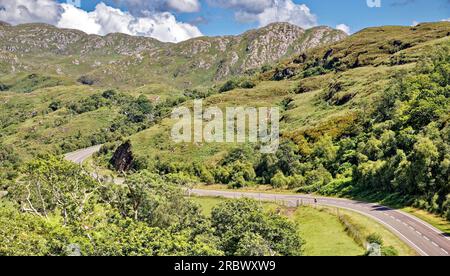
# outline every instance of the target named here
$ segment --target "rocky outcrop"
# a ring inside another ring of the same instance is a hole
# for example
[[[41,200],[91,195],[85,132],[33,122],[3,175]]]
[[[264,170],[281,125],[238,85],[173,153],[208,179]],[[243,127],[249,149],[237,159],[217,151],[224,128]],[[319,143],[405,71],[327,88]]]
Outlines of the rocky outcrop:
[[[275,23],[259,29],[253,30],[237,36],[209,37],[201,37],[175,44],[161,42],[152,38],[131,36],[123,34],[112,34],[104,36],[88,35],[78,30],[61,29],[45,24],[26,24],[15,26],[0,23],[0,53],[5,52],[15,56],[15,65],[7,66],[17,71],[39,71],[44,70],[50,74],[63,75],[66,71],[68,77],[77,79],[84,75],[88,75],[95,79],[97,84],[102,85],[120,84],[140,86],[152,81],[152,77],[167,83],[199,85],[222,80],[234,75],[239,75],[251,69],[259,68],[263,65],[276,62],[283,58],[299,54],[311,48],[340,40],[346,37],[345,33],[326,27],[318,27],[306,30],[288,23]],[[49,60],[44,66],[41,61],[44,57]],[[10,59],[3,58],[4,62],[10,63]],[[19,65],[23,62],[27,64],[26,68]]]
[[[118,147],[110,161],[110,163],[114,168],[116,171],[120,172],[124,172],[129,171],[132,167],[134,158],[133,155],[132,150],[132,146],[130,141],[126,141],[126,142]]]
[[[277,81],[279,81],[290,78],[295,75],[295,71],[289,68],[284,68],[286,69],[279,70],[278,69],[274,75],[273,79]]]

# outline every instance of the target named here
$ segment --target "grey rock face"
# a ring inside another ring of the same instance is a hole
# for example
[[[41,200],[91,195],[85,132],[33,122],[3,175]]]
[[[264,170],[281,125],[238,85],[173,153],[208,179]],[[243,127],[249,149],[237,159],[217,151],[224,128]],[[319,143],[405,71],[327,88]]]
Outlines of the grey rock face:
[[[131,148],[131,143],[132,142],[128,141],[126,142],[120,146],[118,148],[114,154],[110,162],[116,170],[117,171],[121,172],[125,172],[131,169],[133,162],[133,156]]]
[[[252,30],[237,36],[211,37],[201,37],[175,44],[161,42],[151,38],[130,36],[123,34],[110,34],[105,36],[89,35],[77,30],[61,29],[46,24],[27,24],[15,26],[0,23],[0,62],[5,63],[6,73],[14,71],[35,71],[44,69],[51,74],[77,74],[77,78],[90,72],[97,75],[100,83],[105,76],[125,82],[138,82],[136,75],[127,76],[127,72],[145,72],[145,76],[166,76],[167,80],[173,76],[175,82],[179,79],[185,82],[190,81],[198,75],[208,76],[196,82],[221,80],[233,75],[241,74],[248,70],[260,67],[265,64],[276,62],[283,58],[298,54],[312,48],[337,41],[346,37],[345,33],[326,27],[318,27],[306,30],[287,23],[275,23],[260,29]],[[43,65],[42,60],[48,61]]]

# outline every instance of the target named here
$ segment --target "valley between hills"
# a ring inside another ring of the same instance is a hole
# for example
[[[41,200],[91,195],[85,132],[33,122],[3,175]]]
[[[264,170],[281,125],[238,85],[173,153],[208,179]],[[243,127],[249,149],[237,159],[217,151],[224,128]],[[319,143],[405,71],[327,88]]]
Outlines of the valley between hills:
[[[102,37],[42,24],[0,25],[0,188],[3,192],[0,205],[1,237],[18,236],[24,241],[19,245],[0,238],[0,255],[70,255],[69,245],[85,255],[368,255],[367,244],[381,244],[383,255],[447,255],[450,250],[447,236],[450,232],[450,22],[420,24],[414,27],[384,26],[365,29],[350,36],[328,27],[318,27],[306,30],[286,23],[278,23],[237,36],[197,38],[176,44],[165,43],[149,38],[113,34]],[[263,107],[275,106],[280,109],[281,143],[274,154],[262,154],[257,143],[174,143],[170,135],[175,122],[170,115],[175,107],[192,108],[193,101],[200,99],[205,107],[216,106],[222,109],[231,106]],[[62,156],[95,146],[95,150],[68,159],[83,166],[62,160]],[[119,185],[105,179],[124,179]],[[242,195],[255,199],[231,199]],[[191,198],[186,196],[186,189],[194,192]],[[320,227],[319,219],[328,222]]]

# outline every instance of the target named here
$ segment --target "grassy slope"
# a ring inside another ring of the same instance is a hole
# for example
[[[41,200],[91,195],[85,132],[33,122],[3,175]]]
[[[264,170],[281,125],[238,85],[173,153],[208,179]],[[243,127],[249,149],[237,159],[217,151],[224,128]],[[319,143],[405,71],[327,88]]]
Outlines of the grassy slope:
[[[236,146],[235,144],[185,144],[177,144],[173,142],[170,136],[171,129],[175,121],[169,118],[164,120],[158,125],[135,135],[131,137],[135,152],[139,155],[143,155],[149,160],[153,160],[157,157],[166,160],[182,162],[187,161],[207,161],[209,162],[217,160],[228,150]],[[239,89],[226,93],[209,97],[204,103],[205,106],[217,106],[223,109],[228,106],[239,106],[246,103],[254,107],[263,106],[267,106],[269,102],[275,103],[280,102],[288,95],[291,89],[291,83],[287,82],[280,83],[274,82],[263,82],[257,88],[251,89]],[[191,105],[191,102],[186,105]]]
[[[310,256],[359,256],[364,254],[365,250],[361,247],[350,237],[346,233],[343,227],[336,216],[335,216],[323,211],[308,207],[302,207],[295,212],[294,217],[295,221],[298,222],[301,235],[306,240],[305,251],[305,255]]]
[[[204,106],[217,106],[223,109],[228,106],[250,106],[255,107],[280,105],[283,100],[289,97],[293,99],[288,110],[282,114],[281,130],[283,135],[287,137],[294,137],[298,134],[307,132],[309,136],[316,137],[326,134],[333,136],[339,135],[356,117],[357,113],[372,108],[370,102],[376,100],[389,82],[390,78],[400,71],[408,71],[414,67],[415,63],[391,66],[386,65],[361,67],[338,73],[331,72],[325,75],[296,80],[272,81],[262,81],[253,89],[237,89],[226,93],[215,95],[205,100]],[[214,163],[230,149],[237,145],[231,144],[176,144],[171,142],[170,135],[171,128],[176,121],[165,119],[161,124],[131,137],[136,154],[151,160],[157,158],[167,161],[203,161],[209,163]],[[334,97],[342,97],[348,94],[352,94],[352,100],[342,105],[333,104],[324,100],[329,84],[336,81],[342,84],[342,90]],[[450,37],[421,44],[401,52],[407,56],[426,55],[432,47],[450,43]],[[295,89],[300,85],[306,86],[314,90],[301,94],[294,94]]]
[[[82,137],[90,135],[108,126],[118,115],[116,111],[104,108],[78,115],[74,115],[64,108],[58,110],[53,112],[48,108],[51,102],[58,100],[61,101],[62,105],[82,99],[101,91],[93,88],[88,88],[84,86],[58,86],[58,87],[38,89],[30,93],[19,95],[13,92],[4,93],[0,93],[0,102],[3,103],[3,107],[0,111],[0,117],[2,121],[7,121],[11,115],[17,119],[10,123],[2,131],[2,142],[7,145],[12,145],[18,150],[18,154],[27,158],[33,156],[39,152],[58,153],[57,149],[57,145],[64,142],[67,138],[74,138],[81,134]]]
[[[391,59],[395,56],[405,56],[408,61],[416,61],[420,55],[428,52],[435,45],[449,42],[448,38],[433,40],[433,38],[442,36],[449,24],[445,23],[419,26],[416,30],[405,27],[388,27],[368,29],[332,46],[336,55],[346,62],[352,57],[344,55],[346,51],[357,53],[371,64],[339,73],[331,72],[325,75],[301,79],[295,77],[290,81],[263,81],[255,88],[246,90],[239,89],[208,98],[205,105],[217,105],[221,107],[237,105],[268,106],[280,104],[283,99],[290,96],[294,101],[290,105],[290,109],[283,114],[282,131],[287,136],[300,132],[309,131],[316,135],[328,134],[335,135],[353,120],[356,112],[364,108],[370,100],[375,99],[395,72],[409,69],[414,63],[398,66],[388,66]],[[72,80],[57,75],[37,76],[37,84],[33,84],[36,78],[29,80],[27,74],[22,73],[17,75],[4,75],[0,77],[0,82],[11,86],[18,91],[31,87],[35,90],[31,93],[13,92],[0,92],[0,117],[2,122],[19,118],[18,122],[1,129],[1,139],[7,144],[19,146],[19,154],[34,155],[35,150],[55,152],[53,144],[72,139],[80,132],[84,136],[88,136],[100,130],[118,117],[114,110],[100,110],[76,116],[70,116],[62,110],[55,112],[48,112],[48,107],[51,101],[60,100],[63,104],[85,98],[107,88],[81,86],[74,84]],[[169,137],[172,121],[167,119],[159,125],[131,137],[137,154],[147,157],[150,161],[156,158],[182,162],[196,160],[212,163],[218,160],[231,148],[236,146],[231,144],[173,144]],[[127,87],[126,91],[134,96],[143,94],[155,101],[161,101],[169,97],[182,94],[178,90],[166,85],[151,82],[137,88]],[[331,104],[323,100],[329,84],[334,81],[339,81],[344,87],[337,97],[347,94],[355,95],[349,103],[340,106]],[[394,38],[398,38],[411,46],[392,54],[386,54],[386,50],[381,49]],[[322,55],[330,46],[311,51],[310,58]],[[292,93],[301,84],[312,91],[302,94]],[[279,66],[292,66],[292,62],[287,61]],[[261,75],[261,79],[269,78],[273,72],[268,72],[268,76]],[[65,62],[73,65],[71,58]],[[31,113],[38,113],[34,118]],[[374,55],[376,59],[367,58]]]
[[[74,114],[65,108],[68,104],[82,101],[93,95],[102,93],[106,88],[86,86],[75,84],[61,84],[49,87],[36,86],[29,83],[22,85],[33,92],[9,91],[0,91],[0,142],[6,145],[10,145],[15,147],[20,157],[27,159],[35,156],[39,153],[46,153],[61,154],[60,146],[66,142],[76,140],[82,140],[104,131],[123,116],[120,112],[120,107],[105,107],[92,111],[80,114]],[[167,85],[155,84],[149,84],[138,89],[130,89],[125,92],[136,98],[141,95],[146,95],[153,103],[160,103],[171,97],[179,97],[182,92]],[[48,108],[52,102],[59,102],[62,108],[54,112]],[[4,78],[5,83],[20,83],[26,76],[12,79]]]

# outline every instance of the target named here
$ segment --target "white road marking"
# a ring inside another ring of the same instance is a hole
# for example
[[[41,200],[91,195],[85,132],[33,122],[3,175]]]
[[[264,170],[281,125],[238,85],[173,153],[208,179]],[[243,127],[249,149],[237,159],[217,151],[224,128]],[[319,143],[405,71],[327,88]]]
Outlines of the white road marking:
[[[449,255],[449,253],[445,250],[441,248],[442,251],[447,255]]]
[[[434,242],[431,243],[436,247],[440,247]]]
[[[427,223],[408,213],[400,210],[396,210],[397,213],[403,214],[403,215],[412,219],[419,223],[420,223],[425,226],[429,228],[436,233],[441,234],[442,234],[442,231],[438,230],[437,228],[433,226],[428,223]],[[446,239],[450,240],[450,236],[447,236]]]

